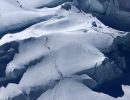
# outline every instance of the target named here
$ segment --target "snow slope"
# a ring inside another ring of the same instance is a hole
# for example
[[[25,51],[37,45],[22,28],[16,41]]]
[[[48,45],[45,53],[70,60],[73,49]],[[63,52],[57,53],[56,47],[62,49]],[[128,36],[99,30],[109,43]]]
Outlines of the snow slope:
[[[0,8],[1,15],[0,32],[2,36],[0,40],[0,62],[3,74],[0,78],[0,100],[75,100],[96,100],[94,99],[101,100],[128,100],[130,91],[126,88],[130,86],[125,86],[121,84],[125,93],[124,96],[116,98],[112,97],[111,95],[105,94],[101,91],[101,93],[94,91],[95,89],[99,89],[103,84],[111,82],[123,76],[125,72],[123,71],[128,67],[126,64],[126,59],[122,56],[118,46],[120,45],[127,48],[127,45],[130,41],[126,39],[129,35],[129,33],[116,30],[107,26],[106,26],[95,17],[89,13],[85,13],[76,7],[75,3],[82,3],[82,0],[77,2],[68,2],[63,0],[59,1],[55,0],[37,0],[32,2],[25,0],[14,1],[8,0],[1,0],[2,4],[8,6],[2,6],[8,9]],[[103,11],[102,5],[98,1],[94,1],[95,3],[91,5],[93,10],[102,13]],[[10,20],[10,15],[15,19]],[[17,5],[18,3],[22,4],[22,7]],[[96,6],[97,2],[100,7]],[[15,33],[11,32],[15,30]],[[13,8],[9,9],[8,7]]]
[[[59,8],[59,7],[56,8],[52,10],[49,10],[49,12],[45,11],[47,10],[42,10],[42,12],[40,11],[28,9],[22,8],[12,5],[11,4],[7,2],[2,0],[0,6],[1,4],[0,8],[1,6],[0,11],[0,33],[1,35],[5,34],[9,32],[9,33],[11,32],[12,34],[12,31],[15,32],[22,30],[27,27],[39,22],[44,21],[45,21],[53,16],[54,16],[55,10]],[[10,21],[10,17],[12,18]]]
[[[51,89],[50,89],[41,95],[38,99],[39,100],[82,100],[80,99],[85,100],[105,100],[103,99],[108,100],[128,100],[129,96],[129,87],[125,86],[123,86],[124,92],[127,94],[122,98],[113,98],[107,95],[100,93],[98,93],[94,92],[81,83],[71,79],[66,79],[62,81],[55,86],[55,88]]]
[[[39,0],[31,1],[31,4],[30,1],[24,0],[4,0],[14,5],[22,5],[23,8],[34,9],[44,7],[52,7],[57,6],[65,2],[71,1],[73,0]]]

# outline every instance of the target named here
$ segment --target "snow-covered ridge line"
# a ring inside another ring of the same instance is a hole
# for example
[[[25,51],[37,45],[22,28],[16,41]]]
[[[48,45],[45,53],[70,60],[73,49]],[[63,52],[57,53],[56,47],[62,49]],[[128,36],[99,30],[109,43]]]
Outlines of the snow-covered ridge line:
[[[30,10],[20,9],[16,7],[15,9],[16,10],[9,13],[6,13],[10,11],[10,9],[4,10],[7,12],[2,13],[4,12],[1,12],[0,19],[1,24],[0,25],[0,33],[3,37],[3,35],[8,33],[9,32],[14,32],[12,31],[16,32],[21,30],[22,31],[23,29],[28,27],[32,25],[40,22],[45,21],[49,19],[54,16],[55,16],[56,11],[62,7],[59,7],[61,6],[56,7],[52,9],[52,8],[40,11],[36,10],[32,11],[34,10]],[[12,19],[10,21],[10,17],[11,15]],[[45,10],[50,10],[48,11]]]
[[[105,25],[90,13],[89,14],[82,11],[82,9],[78,7],[77,2],[81,3],[85,1],[85,5],[91,6],[90,10],[102,13],[103,11],[102,5],[97,0],[93,0],[94,3],[90,2],[92,5],[88,4],[88,0],[74,0],[74,2],[68,2],[64,0],[37,0],[32,2],[24,0],[15,1],[5,0],[8,2],[14,7],[10,13],[5,13],[10,9],[6,9],[2,12],[0,7],[0,12],[3,13],[0,17],[4,19],[0,25],[1,30],[8,27],[11,29],[16,29],[20,28],[29,24],[29,27],[16,33],[9,33],[3,36],[0,40],[0,67],[2,70],[0,76],[0,86],[6,86],[0,88],[0,100],[60,100],[82,100],[86,100],[86,98],[89,100],[95,99],[100,100],[128,100],[130,91],[122,83],[115,83],[125,92],[124,96],[117,93],[117,95],[109,93],[111,91],[105,92],[101,87],[101,86],[112,81],[116,81],[116,79],[121,79],[126,72],[125,72],[128,68],[128,58],[122,53],[127,49],[129,50],[130,37],[129,33],[119,31],[109,27]],[[12,20],[9,19],[12,14],[15,18]],[[53,6],[52,8],[44,8],[44,6],[49,6]],[[17,3],[23,4],[20,7]],[[6,5],[6,1],[2,4]],[[112,87],[108,85],[108,89]],[[97,4],[98,2],[98,6],[93,6]],[[43,8],[39,9],[39,7],[43,7]],[[58,7],[53,7],[56,5]],[[53,1],[55,4],[52,4]],[[66,2],[63,4],[61,3]]]

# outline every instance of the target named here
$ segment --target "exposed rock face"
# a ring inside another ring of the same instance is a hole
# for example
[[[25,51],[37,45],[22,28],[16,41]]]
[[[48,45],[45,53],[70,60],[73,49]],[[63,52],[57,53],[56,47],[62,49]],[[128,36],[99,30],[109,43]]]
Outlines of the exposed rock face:
[[[122,0],[97,0],[102,3],[102,4],[108,2],[115,2],[112,4],[116,4],[117,5],[118,4],[117,8],[118,6],[121,10],[130,11],[130,6],[129,8],[130,2],[129,0],[124,0],[126,1]]]
[[[130,17],[129,8],[128,6],[127,8],[127,4],[129,4],[129,1],[124,1],[126,2],[119,0],[76,0],[76,2],[78,2],[77,4],[80,9],[86,12],[92,13],[106,25],[114,28],[120,30],[126,31],[130,31],[129,28],[130,30],[130,20],[129,15]],[[123,18],[123,22],[122,20]]]
[[[93,12],[104,13],[105,12],[102,4],[97,0],[78,0],[76,1],[79,8],[87,12]]]
[[[130,1],[128,0],[122,1],[124,0],[118,0],[119,2],[120,8],[127,11],[130,11],[130,7],[129,4],[130,6]]]

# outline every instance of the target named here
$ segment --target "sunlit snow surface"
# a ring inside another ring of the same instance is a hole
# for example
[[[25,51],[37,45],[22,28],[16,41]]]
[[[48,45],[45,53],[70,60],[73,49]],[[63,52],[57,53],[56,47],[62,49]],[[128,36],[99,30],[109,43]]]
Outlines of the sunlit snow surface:
[[[31,0],[33,1],[25,0],[0,0],[0,33],[1,37],[0,42],[0,69],[3,74],[0,74],[0,100],[129,100],[130,96],[130,87],[122,85],[122,88],[125,94],[121,97],[115,98],[107,94],[100,92],[92,91],[101,85],[105,83],[121,77],[126,67],[124,57],[118,54],[118,45],[122,44],[123,46],[127,44],[125,43],[130,43],[128,39],[124,38],[130,33],[116,30],[107,26],[102,23],[95,17],[89,13],[86,13],[79,9],[75,6],[75,2],[67,3],[73,0]],[[100,13],[104,12],[104,10],[99,2],[93,0],[94,4],[92,5],[93,9]],[[114,51],[114,57],[109,56],[108,54],[112,53]],[[96,6],[94,7],[96,4],[100,6],[99,8]],[[66,7],[70,7],[70,9],[66,9]]]

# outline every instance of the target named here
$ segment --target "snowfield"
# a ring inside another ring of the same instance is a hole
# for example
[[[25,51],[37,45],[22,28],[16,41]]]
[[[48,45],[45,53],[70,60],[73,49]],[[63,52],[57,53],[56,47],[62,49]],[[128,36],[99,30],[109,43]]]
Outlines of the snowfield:
[[[115,0],[114,5],[111,0],[109,3],[104,0],[85,0],[36,0],[32,1],[24,0],[0,0],[0,33],[1,37],[0,42],[0,100],[129,100],[130,96],[130,83],[129,74],[130,70],[129,66],[130,56],[130,47],[129,45],[130,41],[130,37],[129,32],[121,31],[115,29],[102,23],[93,13],[96,13],[102,16],[102,14],[106,16],[115,13],[115,14],[119,13],[117,0]],[[105,7],[108,6],[108,9]]]

